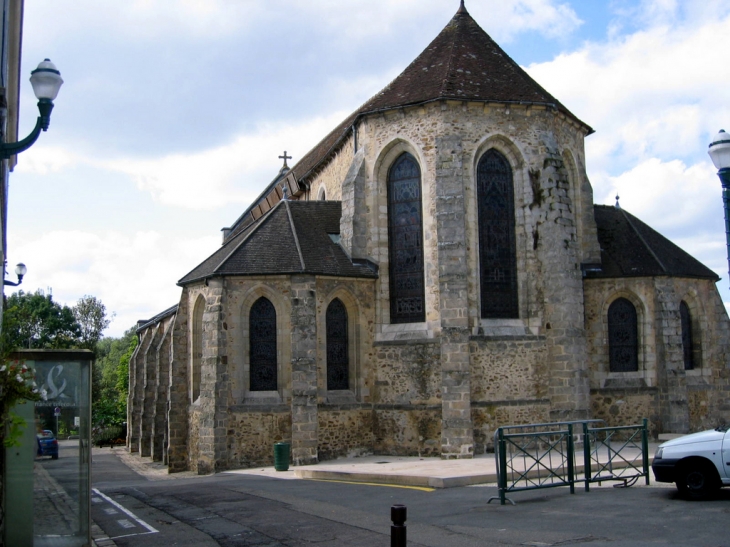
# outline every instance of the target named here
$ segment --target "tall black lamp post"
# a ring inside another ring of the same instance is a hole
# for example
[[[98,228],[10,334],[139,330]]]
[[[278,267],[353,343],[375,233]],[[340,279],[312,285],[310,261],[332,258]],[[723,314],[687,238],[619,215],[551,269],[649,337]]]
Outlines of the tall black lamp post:
[[[730,276],[730,136],[724,130],[720,130],[709,146],[709,154],[715,166],[718,170],[718,175],[721,181],[723,190],[723,196],[725,223],[727,254]]]
[[[49,126],[51,113],[54,107],[53,103],[63,83],[60,73],[55,66],[49,59],[45,59],[36,69],[32,71],[30,81],[38,101],[39,116],[35,127],[27,137],[15,143],[0,143],[0,159],[7,159],[30,148],[39,137],[41,130],[46,131]]]

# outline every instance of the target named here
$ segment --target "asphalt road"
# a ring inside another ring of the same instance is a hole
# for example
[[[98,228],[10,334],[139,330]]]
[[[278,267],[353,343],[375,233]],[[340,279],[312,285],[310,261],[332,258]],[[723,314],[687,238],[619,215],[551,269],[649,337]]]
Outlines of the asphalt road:
[[[151,481],[132,472],[112,452],[94,456],[93,473],[92,517],[118,546],[204,546],[329,547],[340,546],[367,547],[390,545],[390,508],[394,503],[408,506],[408,547],[537,546],[586,544],[611,547],[671,545],[717,547],[730,546],[730,489],[726,489],[713,501],[692,502],[680,499],[672,485],[635,486],[630,488],[594,487],[587,493],[578,488],[573,496],[564,488],[512,494],[517,506],[485,503],[498,492],[492,487],[469,487],[427,491],[413,489],[332,482],[278,479],[220,474],[214,476]]]

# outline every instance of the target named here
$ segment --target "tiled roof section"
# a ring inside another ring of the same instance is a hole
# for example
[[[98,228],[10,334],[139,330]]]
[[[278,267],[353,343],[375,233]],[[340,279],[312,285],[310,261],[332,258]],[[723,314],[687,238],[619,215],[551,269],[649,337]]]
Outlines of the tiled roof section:
[[[384,89],[368,101],[329,134],[292,169],[298,180],[306,176],[335,149],[357,119],[364,114],[444,99],[546,105],[558,109],[585,127],[587,133],[592,131],[535,81],[499,47],[465,10],[460,9],[449,23],[424,51],[393,81]]]
[[[229,228],[230,232],[225,238],[227,240],[239,234],[248,228],[281,200],[282,194],[281,184],[289,172],[289,168],[282,168],[277,175],[262,192]]]
[[[139,320],[137,323],[138,327],[136,332],[140,332],[158,323],[164,319],[172,315],[176,314],[178,309],[178,305],[177,304],[156,315],[150,319],[146,320]]]
[[[602,267],[600,272],[591,272],[589,277],[618,277],[673,276],[703,278],[719,281],[718,275],[676,245],[634,216],[622,209],[604,205],[594,205],[595,218],[598,230],[598,238],[601,249]]]
[[[339,244],[335,243],[328,234],[340,234],[341,203],[330,201],[281,201],[267,214],[250,227],[229,240],[211,256],[179,281],[179,286],[214,276],[276,275],[301,273],[350,277],[378,277],[370,268],[353,264]]]

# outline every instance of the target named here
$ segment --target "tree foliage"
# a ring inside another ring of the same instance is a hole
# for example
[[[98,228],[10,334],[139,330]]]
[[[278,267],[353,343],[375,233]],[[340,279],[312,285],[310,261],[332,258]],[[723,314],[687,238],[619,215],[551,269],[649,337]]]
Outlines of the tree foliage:
[[[93,296],[86,295],[77,301],[77,305],[72,308],[74,318],[79,326],[80,347],[96,351],[97,344],[102,338],[103,332],[109,325],[114,315],[107,319],[106,307],[100,300]]]
[[[134,327],[124,333],[121,338],[107,339],[101,340],[97,345],[97,358],[95,367],[98,372],[98,395],[94,400],[93,406],[94,424],[118,425],[126,421],[126,413],[128,389],[128,363],[137,344],[136,328]]]
[[[128,385],[128,363],[137,341],[134,327],[127,331],[122,338],[114,339],[103,339],[103,332],[109,325],[113,316],[109,317],[105,306],[97,297],[86,295],[79,299],[75,306],[69,307],[55,302],[50,294],[45,294],[41,289],[31,293],[18,291],[7,298],[0,340],[2,344],[0,355],[6,355],[16,349],[88,349],[94,351],[96,357],[92,370],[92,420],[95,425],[118,425],[126,421],[126,408]]]
[[[41,289],[33,293],[17,292],[8,297],[3,318],[3,350],[6,352],[21,348],[30,349],[69,349],[78,347],[81,339],[81,328],[74,316],[73,310],[67,306],[54,302],[51,294],[45,295]]]

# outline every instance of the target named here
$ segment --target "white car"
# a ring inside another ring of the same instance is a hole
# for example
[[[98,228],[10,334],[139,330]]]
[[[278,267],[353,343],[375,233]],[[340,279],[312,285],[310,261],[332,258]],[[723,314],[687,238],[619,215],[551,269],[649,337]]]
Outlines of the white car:
[[[657,482],[674,482],[680,492],[690,498],[697,499],[706,497],[723,486],[730,486],[730,429],[726,426],[677,438],[661,444],[656,451],[652,465],[653,471]]]

